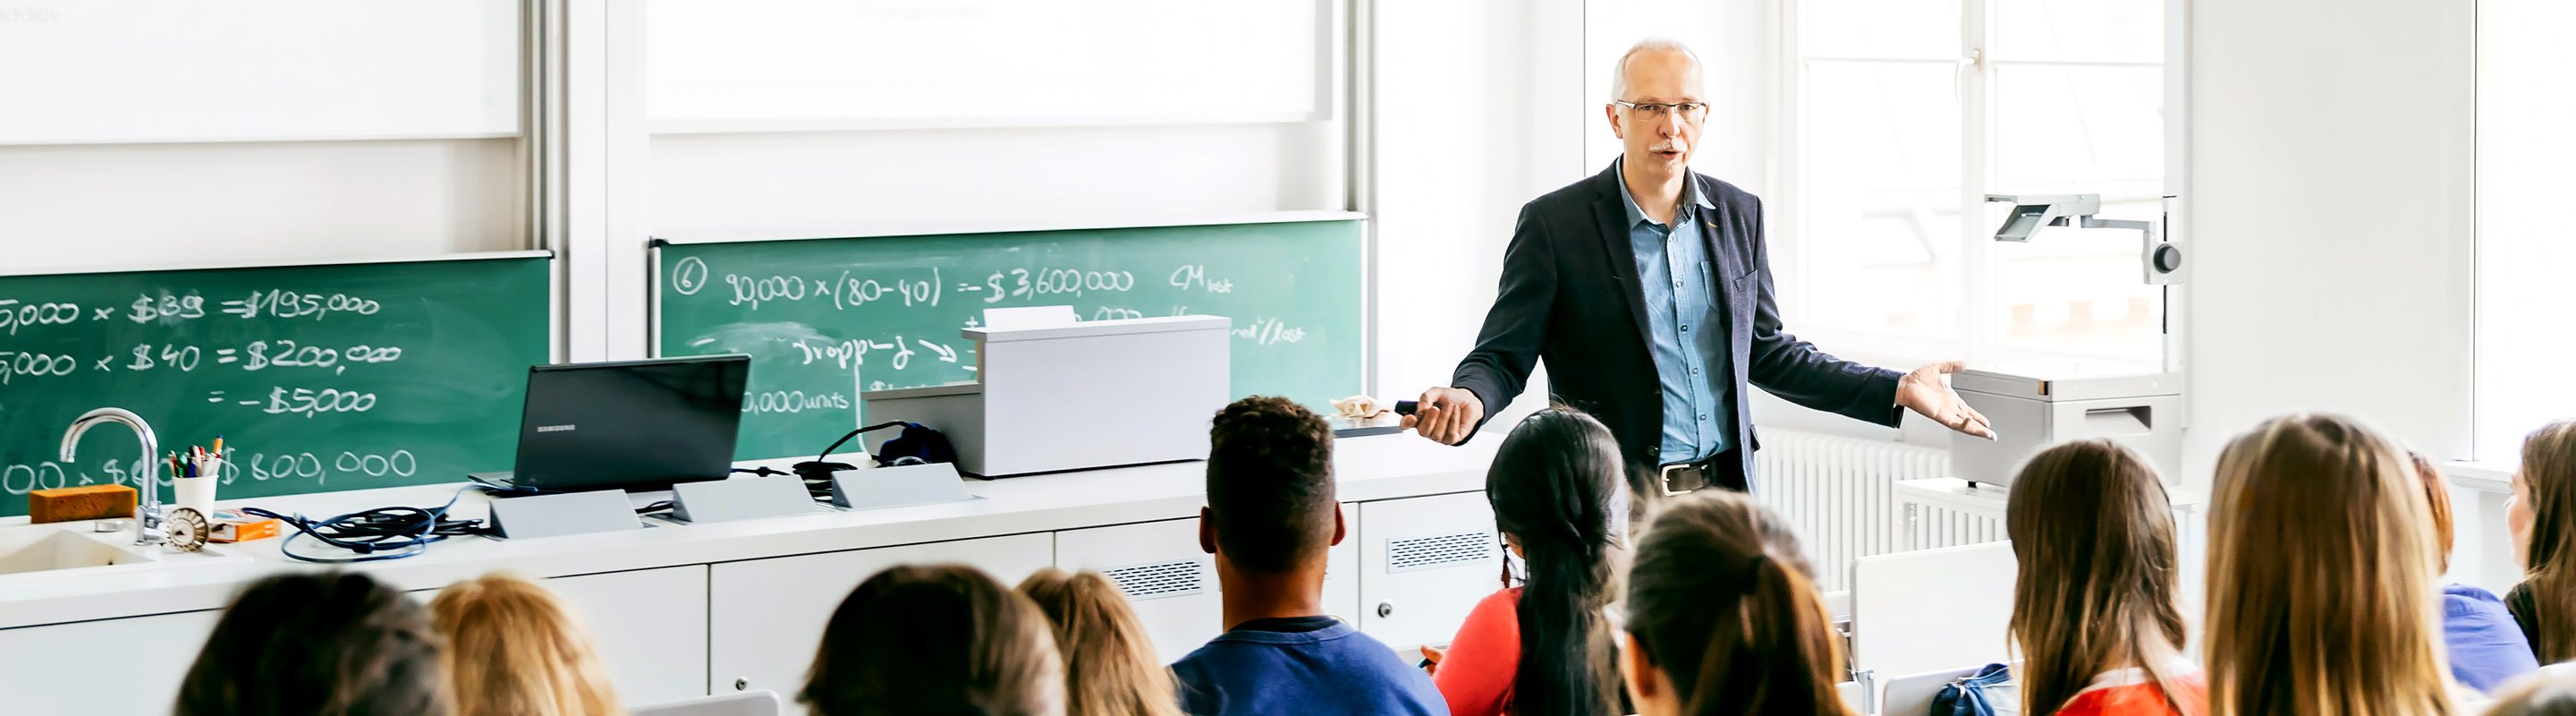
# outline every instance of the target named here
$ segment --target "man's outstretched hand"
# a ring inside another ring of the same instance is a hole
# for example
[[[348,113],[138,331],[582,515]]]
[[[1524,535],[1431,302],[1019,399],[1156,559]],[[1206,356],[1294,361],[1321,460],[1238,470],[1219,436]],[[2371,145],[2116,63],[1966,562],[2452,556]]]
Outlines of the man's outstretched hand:
[[[1902,378],[1897,389],[1896,404],[1932,419],[1957,432],[1993,440],[1997,438],[1987,418],[1973,409],[1950,387],[1948,375],[1964,369],[1964,362],[1952,361],[1928,365],[1917,369]]]
[[[1413,429],[1421,436],[1442,444],[1455,445],[1463,442],[1482,420],[1484,407],[1480,400],[1473,392],[1462,388],[1444,387],[1426,390],[1419,399],[1415,414],[1403,417],[1401,427]]]

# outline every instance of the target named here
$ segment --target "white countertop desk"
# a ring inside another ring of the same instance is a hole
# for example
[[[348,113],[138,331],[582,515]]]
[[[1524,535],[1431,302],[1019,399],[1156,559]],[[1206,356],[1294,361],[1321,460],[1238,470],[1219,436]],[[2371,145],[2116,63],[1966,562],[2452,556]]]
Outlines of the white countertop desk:
[[[1012,584],[1037,566],[1106,568],[1165,560],[1203,560],[1193,535],[1204,501],[1204,462],[1193,461],[968,482],[973,501],[710,524],[656,526],[637,530],[533,539],[453,538],[410,558],[348,565],[406,591],[422,592],[498,570],[551,580],[575,607],[588,613],[630,703],[734,690],[737,680],[752,688],[779,688],[810,653],[810,640],[822,627],[808,612],[834,605],[858,579],[892,561],[967,561]],[[1338,495],[1354,525],[1336,553],[1328,603],[1396,647],[1440,642],[1496,579],[1493,559],[1434,557],[1429,569],[1409,551],[1492,544],[1492,521],[1480,491],[1499,435],[1449,448],[1406,434],[1341,439],[1335,453]],[[169,674],[149,678],[155,692],[136,702],[167,705],[195,641],[240,585],[268,574],[328,567],[291,560],[279,552],[283,537],[211,547],[242,558],[225,564],[125,570],[102,567],[96,575],[0,579],[0,661],[32,665],[27,652],[74,648],[102,678],[135,679],[139,666],[117,663],[135,644],[90,644],[140,633],[169,635],[150,647]],[[220,507],[250,506],[319,518],[381,506],[436,506],[465,485],[456,483],[220,501]],[[1212,570],[1200,591],[1136,602],[1168,659],[1220,630]],[[0,671],[0,686],[13,693],[90,672],[64,668]],[[487,513],[488,496],[468,490],[450,514],[477,519]],[[631,644],[664,644],[665,654],[635,654]],[[729,646],[741,631],[763,632],[761,640]],[[0,530],[23,529],[24,517],[0,521]],[[753,665],[726,656],[736,652],[759,655]],[[298,552],[329,548],[300,538]],[[666,596],[674,605],[643,606]],[[775,614],[799,615],[785,626]],[[119,632],[106,624],[139,625]]]

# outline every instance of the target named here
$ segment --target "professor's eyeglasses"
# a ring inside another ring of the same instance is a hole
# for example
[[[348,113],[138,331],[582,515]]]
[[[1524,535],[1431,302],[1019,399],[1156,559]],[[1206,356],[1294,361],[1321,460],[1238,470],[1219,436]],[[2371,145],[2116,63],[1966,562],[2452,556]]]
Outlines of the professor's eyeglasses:
[[[1677,113],[1684,119],[1695,122],[1704,119],[1710,104],[1699,102],[1665,103],[1639,103],[1620,100],[1613,100],[1614,104],[1621,106],[1640,118],[1648,120],[1656,120],[1661,119],[1672,113]]]

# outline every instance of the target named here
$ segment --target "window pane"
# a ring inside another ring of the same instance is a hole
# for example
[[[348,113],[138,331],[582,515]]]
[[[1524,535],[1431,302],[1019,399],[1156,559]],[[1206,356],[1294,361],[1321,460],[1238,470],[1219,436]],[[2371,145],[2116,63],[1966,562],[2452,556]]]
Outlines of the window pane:
[[[2161,215],[2163,161],[2162,70],[2158,67],[2005,66],[1997,67],[1993,89],[1995,112],[1995,193],[2099,193],[2104,218],[2150,220]],[[2045,228],[2026,244],[1996,243],[1992,248],[1990,336],[2000,347],[2048,354],[2104,357],[2153,364],[2162,358],[2162,289],[2143,283],[2138,231],[2070,228]],[[1989,226],[1999,225],[2008,207],[1994,203],[1985,208]]]
[[[1812,57],[1846,57],[1953,59],[1960,56],[1961,11],[1957,0],[1806,0],[1800,4],[1801,54]]]
[[[78,144],[505,137],[520,133],[520,3],[507,0],[426,3],[268,2],[171,2],[9,3],[0,9],[0,95],[0,144]]]
[[[1043,124],[1067,118],[1234,116],[1296,117],[1318,111],[1317,68],[1327,28],[1316,3],[1306,0],[1065,2],[1054,0],[945,0],[941,2],[853,2],[849,0],[763,0],[759,2],[652,0],[646,13],[646,109],[652,119],[853,119],[937,129],[957,120]]]
[[[2053,227],[2041,230],[2027,243],[1995,242],[1990,255],[1994,265],[1991,311],[1992,338],[2000,348],[2020,352],[2110,358],[2152,365],[2162,358],[2163,290],[2143,282],[2139,233],[2131,230]],[[2100,213],[2105,218],[2156,219],[2162,204],[2150,194],[2140,199],[2114,202],[2110,190]],[[1989,226],[1999,226],[2010,207],[1999,203],[1986,205]]]
[[[1995,32],[1992,57],[2011,60],[2162,62],[2165,13],[2163,0],[1992,0]]]
[[[1939,336],[1955,332],[1960,279],[1958,262],[1961,129],[1952,68],[1941,65],[1819,62],[1807,69],[1804,151],[1807,156],[1801,233],[1806,323]]]
[[[1997,67],[1994,88],[1996,181],[2001,190],[2028,191],[2035,187],[2064,186],[2067,193],[2109,193],[2106,189],[2084,187],[2113,181],[2156,180],[2163,176],[2164,149],[2163,70],[2159,67],[2005,66]]]
[[[2549,420],[2576,416],[2576,383],[2566,376],[2576,361],[2576,332],[2569,329],[2568,306],[2576,306],[2576,282],[2569,279],[2569,267],[2576,267],[2576,243],[2566,223],[2566,199],[2576,192],[2576,131],[2576,84],[2568,81],[2567,68],[2576,66],[2576,45],[2565,41],[2564,29],[2576,25],[2576,5],[2557,0],[2488,0],[2480,5],[2476,114],[2477,292],[2474,460],[2515,461],[2524,435]]]

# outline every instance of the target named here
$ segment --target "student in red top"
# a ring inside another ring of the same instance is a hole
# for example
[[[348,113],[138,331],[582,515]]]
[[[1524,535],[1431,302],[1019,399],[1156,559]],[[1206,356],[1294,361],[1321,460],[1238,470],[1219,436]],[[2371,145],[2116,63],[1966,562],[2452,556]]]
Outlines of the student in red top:
[[[2105,439],[2058,444],[2034,456],[2015,477],[2007,503],[2007,530],[2019,565],[2009,632],[2026,659],[2016,676],[2023,699],[2022,713],[2037,716],[2154,716],[2206,714],[2208,710],[2205,681],[2185,653],[2185,625],[2177,601],[2178,553],[2172,509],[2165,488],[2150,465],[2137,453]]]
[[[1611,632],[1600,611],[1611,600],[1612,550],[1621,546],[1629,519],[1628,498],[1618,444],[1604,425],[1576,409],[1559,406],[1532,415],[1517,426],[1499,448],[1487,478],[1486,493],[1509,551],[1526,561],[1527,578],[1515,587],[1507,569],[1503,588],[1478,603],[1445,653],[1425,646],[1435,683],[1454,716],[1538,715],[1603,716],[1622,714]]]

